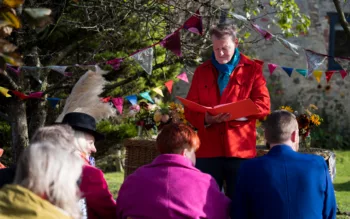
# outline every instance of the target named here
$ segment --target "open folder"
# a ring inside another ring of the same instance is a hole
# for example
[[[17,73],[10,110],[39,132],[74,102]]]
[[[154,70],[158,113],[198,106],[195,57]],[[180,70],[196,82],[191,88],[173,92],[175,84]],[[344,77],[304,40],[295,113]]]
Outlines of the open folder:
[[[251,99],[247,99],[240,101],[232,103],[223,104],[212,107],[207,107],[186,99],[178,96],[175,97],[180,100],[182,104],[190,110],[202,113],[208,112],[212,115],[217,115],[221,113],[227,113],[231,114],[231,116],[230,120],[234,120],[243,117],[245,117],[260,113],[259,112],[259,110]]]

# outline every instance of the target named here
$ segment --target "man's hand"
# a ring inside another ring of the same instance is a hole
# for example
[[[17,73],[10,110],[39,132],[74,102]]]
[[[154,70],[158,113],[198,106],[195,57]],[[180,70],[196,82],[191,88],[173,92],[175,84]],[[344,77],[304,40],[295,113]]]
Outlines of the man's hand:
[[[231,116],[229,113],[222,113],[215,116],[211,115],[207,112],[206,111],[205,118],[205,124],[208,125],[214,124],[217,123],[225,122],[229,120]]]

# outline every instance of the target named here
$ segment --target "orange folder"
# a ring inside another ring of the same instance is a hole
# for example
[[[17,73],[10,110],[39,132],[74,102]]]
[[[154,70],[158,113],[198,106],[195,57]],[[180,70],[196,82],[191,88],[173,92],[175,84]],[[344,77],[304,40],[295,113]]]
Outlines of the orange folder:
[[[230,120],[234,120],[240,118],[249,116],[260,113],[259,112],[259,110],[251,99],[248,99],[232,103],[223,104],[212,107],[207,107],[186,99],[178,96],[175,97],[180,100],[182,104],[190,110],[202,113],[208,112],[212,115],[217,115],[221,113],[228,113],[232,114]]]

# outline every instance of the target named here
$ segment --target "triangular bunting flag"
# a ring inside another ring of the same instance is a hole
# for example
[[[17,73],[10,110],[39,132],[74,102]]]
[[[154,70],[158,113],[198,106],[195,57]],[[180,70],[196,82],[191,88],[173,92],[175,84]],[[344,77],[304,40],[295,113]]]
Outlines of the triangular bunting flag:
[[[17,70],[16,67],[12,66],[11,66],[8,64],[6,64],[8,69],[9,69],[16,73],[17,76],[19,76],[20,72],[20,67],[17,67]]]
[[[30,98],[39,98],[39,99],[43,96],[43,92],[35,92],[31,93],[27,96]]]
[[[256,24],[252,24],[253,28],[258,32],[266,39],[264,40],[270,40],[273,36],[272,34],[262,28],[258,25]]]
[[[151,102],[151,103],[155,103],[154,102],[149,94],[149,91],[144,92],[140,93],[140,96],[145,99]]]
[[[317,70],[313,72],[313,74],[318,83],[320,83],[323,72],[321,70]]]
[[[66,68],[67,70],[67,66],[47,66],[47,68],[48,68],[55,71],[60,73],[64,75],[65,73]]]
[[[326,58],[326,56],[321,55],[317,54],[312,51],[308,50],[305,50],[305,54],[307,59],[308,69],[308,77],[312,74],[314,70],[315,70],[323,63]]]
[[[152,91],[153,91],[163,97],[164,97],[161,87],[155,87],[157,88],[153,88]]]
[[[181,50],[181,46],[180,33],[181,32],[177,31],[169,35],[160,42],[160,45],[169,50],[170,50],[176,55],[180,57],[182,56]]]
[[[119,70],[120,66],[123,61],[123,58],[117,58],[110,60],[105,63],[108,64],[112,66],[114,70]]]
[[[30,98],[26,95],[18,91],[11,90],[10,92],[14,95],[21,99],[22,100],[24,100]]]
[[[135,95],[129,95],[131,96],[126,96],[125,99],[127,99],[132,105],[136,105],[137,103],[137,96]]]
[[[106,98],[101,98],[101,101],[104,103],[108,103],[111,99],[111,97],[104,97]]]
[[[9,95],[8,92],[10,90],[6,89],[8,88],[0,87],[0,93],[4,95],[4,96],[8,98],[9,97],[11,97],[10,93]]]
[[[307,70],[305,69],[296,69],[294,70],[303,76],[306,77],[307,75]]]
[[[184,28],[188,30],[193,33],[195,33],[201,35],[203,34],[203,29],[202,18],[198,9],[195,14],[190,17],[184,24]]]
[[[151,47],[137,53],[131,56],[141,65],[141,67],[150,75],[152,74],[152,70],[153,52],[153,47]]]
[[[172,93],[173,84],[173,80],[170,80],[166,82],[165,85],[167,88],[170,94],[171,93]]]
[[[326,72],[325,73],[326,78],[328,84],[331,78],[335,72],[336,71],[328,71]]]
[[[347,75],[347,72],[344,70],[340,70],[339,72],[341,75],[343,80]]]
[[[290,50],[297,55],[299,55],[298,51],[300,47],[297,45],[293,44],[286,40],[280,37],[276,36],[274,36],[277,41],[279,42],[288,49]]]
[[[56,106],[60,100],[60,98],[47,98],[48,101],[53,108],[56,108]]]
[[[289,76],[290,78],[293,72],[293,68],[285,67],[281,67]]]
[[[180,74],[176,77],[179,79],[188,83],[189,83],[188,78],[186,72],[184,72]]]
[[[121,97],[117,97],[119,98],[112,98],[112,102],[120,114],[122,114],[123,110],[123,98]]]
[[[272,63],[268,63],[268,67],[270,74],[271,75],[272,75],[274,71],[277,67],[278,65]]]
[[[341,66],[343,70],[345,70],[348,75],[350,72],[350,59],[346,59],[340,58],[335,57],[334,60]]]
[[[242,21],[247,22],[248,21],[246,17],[243,16],[232,12],[231,15],[235,18]]]

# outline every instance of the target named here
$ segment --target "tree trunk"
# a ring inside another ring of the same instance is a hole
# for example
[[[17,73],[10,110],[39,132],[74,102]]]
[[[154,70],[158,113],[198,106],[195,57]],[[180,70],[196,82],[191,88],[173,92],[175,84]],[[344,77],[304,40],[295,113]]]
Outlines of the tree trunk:
[[[13,100],[10,105],[10,117],[12,120],[11,130],[12,136],[12,145],[13,161],[15,164],[18,160],[21,153],[24,149],[24,148],[28,146],[29,142],[28,135],[27,121],[26,112],[26,105],[25,101],[19,100]]]
[[[28,131],[29,137],[31,138],[38,128],[39,128],[45,125],[47,114],[47,112],[46,101],[42,101],[38,100],[38,104],[37,102],[34,107],[31,108],[31,116]]]

